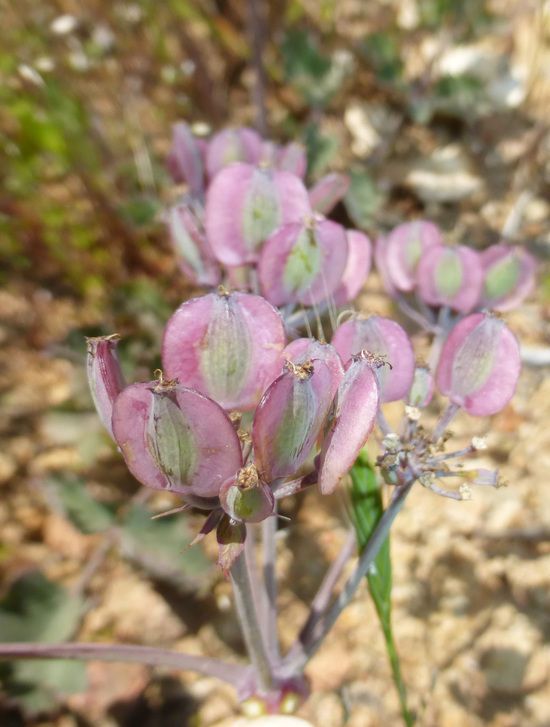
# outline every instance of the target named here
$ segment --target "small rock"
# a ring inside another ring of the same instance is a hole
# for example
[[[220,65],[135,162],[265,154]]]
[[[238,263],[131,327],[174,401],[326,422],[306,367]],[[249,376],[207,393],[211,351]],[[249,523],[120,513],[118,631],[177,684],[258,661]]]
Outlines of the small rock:
[[[423,157],[413,163],[405,178],[405,183],[410,186],[418,197],[426,203],[456,202],[480,192],[484,186],[480,177],[471,170],[469,162],[465,154],[459,145],[451,144],[443,148],[434,151],[431,157]]]

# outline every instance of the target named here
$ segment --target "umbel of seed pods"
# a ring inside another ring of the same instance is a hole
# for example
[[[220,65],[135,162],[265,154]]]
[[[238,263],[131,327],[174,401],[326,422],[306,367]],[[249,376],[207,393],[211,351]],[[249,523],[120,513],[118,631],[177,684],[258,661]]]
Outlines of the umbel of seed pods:
[[[371,268],[373,256],[389,296],[415,298],[433,311],[448,307],[456,316],[487,309],[506,311],[518,305],[533,289],[535,260],[522,248],[497,243],[480,253],[464,245],[446,245],[436,224],[421,220],[401,225],[375,241],[374,247],[364,232],[347,229],[325,218],[345,196],[351,183],[346,175],[331,173],[308,190],[304,183],[307,161],[304,150],[294,143],[282,147],[260,137],[254,130],[244,128],[223,130],[209,140],[195,137],[187,123],[175,124],[168,165],[175,182],[186,184],[186,191],[167,212],[168,229],[182,271],[193,283],[213,287],[222,284],[259,293],[275,306],[347,305],[357,296]]]
[[[145,486],[178,494],[188,506],[209,511],[197,540],[215,528],[220,550],[219,563],[227,573],[245,545],[246,525],[274,516],[275,501],[315,483],[324,495],[332,492],[351,468],[372,431],[381,403],[406,398],[416,408],[428,403],[434,382],[424,367],[415,367],[413,350],[407,335],[395,321],[375,316],[347,321],[334,332],[333,345],[308,338],[295,339],[287,347],[283,322],[277,309],[259,295],[221,290],[184,302],[169,320],[164,333],[162,352],[164,373],[158,372],[155,380],[126,386],[120,369],[116,336],[89,339],[88,370],[92,392],[102,419],[118,445],[130,471]],[[517,342],[501,320],[483,313],[465,317],[454,329],[444,345],[435,381],[454,406],[479,417],[494,413],[505,405],[514,392],[520,366]],[[384,441],[386,451],[379,461],[388,482],[399,483],[408,471],[437,492],[435,478],[448,476],[447,456],[437,452],[437,442],[430,443],[411,415],[405,436],[388,435]],[[496,484],[496,473],[456,471],[473,483]],[[253,412],[250,430],[240,430],[241,412]]]
[[[125,386],[116,350],[118,336],[89,339],[88,373],[92,395],[106,429],[116,441],[132,474],[146,486],[179,494],[187,505],[209,511],[197,540],[215,528],[220,549],[219,562],[227,572],[244,547],[246,525],[273,516],[276,500],[316,483],[323,494],[332,492],[351,468],[378,420],[384,436],[379,464],[386,482],[396,484],[415,478],[434,491],[464,500],[468,489],[450,492],[437,483],[447,476],[459,476],[468,483],[497,485],[496,471],[450,469],[448,461],[472,453],[479,443],[452,454],[444,453],[445,427],[460,407],[473,416],[487,416],[502,410],[513,394],[520,371],[519,345],[503,321],[483,309],[506,310],[518,304],[534,286],[534,260],[524,250],[496,244],[480,254],[464,246],[446,246],[436,225],[422,220],[399,226],[375,242],[373,254],[387,293],[401,303],[404,296],[422,302],[427,321],[445,321],[431,329],[439,339],[438,355],[431,362],[436,377],[425,363],[416,364],[412,344],[405,330],[392,319],[355,313],[337,328],[335,308],[347,305],[359,292],[371,267],[372,244],[363,232],[345,229],[325,217],[345,194],[350,184],[346,175],[329,174],[308,191],[305,186],[306,156],[297,144],[280,147],[248,129],[225,130],[208,140],[196,138],[185,123],[175,125],[169,168],[176,183],[186,183],[187,191],[166,216],[181,269],[194,283],[215,289],[223,280],[229,286],[184,302],[167,322],[162,345],[163,370],[153,381]],[[330,343],[301,337],[291,317],[307,321],[310,311],[317,317],[327,309],[336,328]],[[435,386],[451,403],[431,436],[419,424],[420,410],[430,403]],[[396,436],[379,413],[380,405],[400,400],[408,404],[405,430]],[[251,426],[239,430],[243,411]]]

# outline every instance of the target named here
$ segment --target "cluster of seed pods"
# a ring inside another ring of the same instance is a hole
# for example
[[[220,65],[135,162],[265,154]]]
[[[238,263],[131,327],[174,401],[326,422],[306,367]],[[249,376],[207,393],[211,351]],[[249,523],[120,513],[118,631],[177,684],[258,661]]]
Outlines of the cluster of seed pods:
[[[257,522],[274,515],[275,500],[300,488],[303,482],[318,482],[322,492],[331,493],[350,468],[373,429],[380,402],[379,368],[385,367],[382,359],[363,351],[348,358],[346,367],[333,346],[308,339],[296,339],[286,348],[286,334],[280,312],[261,296],[222,290],[185,301],[166,324],[162,348],[163,370],[154,381],[126,386],[117,360],[117,336],[89,340],[88,375],[96,403],[106,427],[116,441],[132,474],[147,487],[178,493],[189,505],[211,511],[202,533],[217,527],[221,565],[227,570],[243,548],[247,522]],[[251,423],[247,429],[239,427],[246,416]]]
[[[188,193],[167,212],[167,219],[171,238],[182,270],[191,281],[211,288],[223,283],[236,288],[253,289],[274,305],[294,304],[315,305],[331,297],[339,305],[350,302],[359,291],[371,267],[371,242],[365,234],[356,230],[347,230],[325,217],[345,194],[350,184],[345,175],[329,174],[308,191],[303,180],[307,167],[304,149],[295,144],[279,147],[246,128],[222,131],[207,142],[194,136],[185,123],[175,125],[173,144],[169,159],[169,167],[175,180],[187,182]]]
[[[322,494],[332,493],[352,466],[373,429],[382,403],[405,399],[418,407],[428,404],[434,382],[423,367],[415,367],[414,352],[406,332],[394,321],[376,316],[344,322],[335,332],[332,345],[309,338],[298,338],[286,345],[285,329],[279,311],[260,295],[222,290],[188,300],[172,315],[165,329],[162,349],[163,369],[154,381],[125,385],[117,354],[118,336],[89,339],[88,374],[94,400],[107,429],[117,443],[131,473],[146,486],[179,494],[188,505],[210,511],[199,538],[216,528],[220,551],[219,562],[227,572],[244,546],[246,523],[262,521],[275,514],[275,501],[308,485],[317,484]],[[453,329],[444,346],[436,376],[437,387],[456,405],[479,417],[497,412],[511,399],[520,372],[518,343],[502,321],[489,315],[475,314],[465,318]],[[425,449],[415,455],[415,477],[435,470],[432,453]],[[387,468],[382,457],[381,466],[395,471],[396,459]],[[413,466],[402,457],[399,465]]]
[[[534,288],[535,260],[525,249],[497,243],[480,252],[464,245],[450,246],[445,244],[437,225],[428,221],[419,220],[398,226],[385,237],[379,237],[375,242],[374,257],[388,294],[393,295],[415,292],[425,304],[434,308],[448,307],[461,315],[483,309],[506,311],[516,307]]]
[[[189,505],[209,512],[198,538],[215,529],[220,549],[219,562],[227,573],[245,545],[246,525],[275,516],[277,500],[313,484],[329,495],[348,473],[378,421],[383,437],[383,453],[377,460],[386,481],[392,485],[416,478],[434,491],[446,494],[435,482],[454,473],[480,484],[497,484],[497,473],[480,470],[452,472],[445,462],[453,457],[439,449],[445,423],[460,407],[473,416],[489,416],[501,410],[513,396],[521,368],[518,341],[499,317],[478,309],[482,306],[505,310],[520,301],[532,287],[534,264],[530,255],[499,244],[479,254],[466,247],[446,247],[435,224],[422,221],[400,226],[375,243],[374,257],[389,295],[417,292],[428,306],[453,309],[457,315],[443,332],[433,373],[426,364],[417,363],[409,334],[394,319],[355,313],[334,329],[330,344],[298,332],[280,312],[291,313],[295,305],[317,307],[324,301],[343,307],[357,295],[371,267],[371,244],[363,232],[345,229],[324,217],[344,194],[349,183],[343,175],[329,175],[308,191],[303,183],[307,161],[299,146],[278,147],[247,128],[221,132],[208,141],[196,138],[186,124],[177,124],[168,165],[176,182],[186,182],[189,192],[168,214],[169,226],[182,268],[193,282],[212,288],[211,292],[184,302],[169,319],[162,340],[162,369],[153,381],[126,385],[117,355],[118,336],[88,339],[88,375],[93,398],[107,431],[114,438],[132,474],[147,487],[176,493]],[[418,424],[419,411],[430,404],[435,386],[451,403],[430,437]],[[380,407],[402,399],[408,415],[399,435],[390,430]]]

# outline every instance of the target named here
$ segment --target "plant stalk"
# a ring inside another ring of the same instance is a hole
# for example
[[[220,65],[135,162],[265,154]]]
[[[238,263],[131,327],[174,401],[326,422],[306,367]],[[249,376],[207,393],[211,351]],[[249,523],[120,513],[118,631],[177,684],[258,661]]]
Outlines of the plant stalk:
[[[350,529],[343,545],[337,556],[328,569],[316,595],[311,605],[310,612],[308,619],[301,631],[299,637],[299,641],[303,643],[308,641],[314,628],[328,607],[337,582],[345,566],[354,553],[356,546],[356,535],[354,530]]]
[[[341,592],[324,617],[320,619],[309,635],[302,641],[300,637],[291,648],[284,661],[284,671],[290,675],[301,673],[307,663],[316,652],[343,610],[354,596],[360,584],[365,577],[387,536],[393,521],[401,509],[407,496],[410,491],[415,480],[412,474],[403,484],[396,487],[389,505],[382,516],[360,558],[357,565]]]
[[[266,597],[266,622],[267,628],[266,635],[268,652],[271,657],[278,660],[280,656],[277,622],[277,596],[276,561],[276,544],[277,518],[273,516],[266,519],[262,522],[262,539],[264,582]]]
[[[23,642],[25,643],[0,643],[0,660],[41,659],[71,659],[134,663],[141,663],[153,666],[162,666],[185,671],[194,671],[209,676],[216,677],[229,683],[239,690],[250,676],[249,668],[210,658],[191,655],[158,648],[130,645],[117,645],[93,643],[66,643],[56,644]]]
[[[264,640],[260,627],[254,604],[254,599],[244,553],[241,553],[232,566],[230,573],[237,611],[245,644],[257,677],[259,689],[266,693],[272,691],[275,685],[273,675]]]

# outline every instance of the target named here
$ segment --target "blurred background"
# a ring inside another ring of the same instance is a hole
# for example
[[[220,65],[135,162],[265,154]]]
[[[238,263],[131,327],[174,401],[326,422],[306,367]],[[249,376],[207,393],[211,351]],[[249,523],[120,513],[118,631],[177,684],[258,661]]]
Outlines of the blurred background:
[[[255,0],[256,21],[251,21],[251,0],[120,0],[0,0],[0,639],[56,641],[73,639],[153,645],[232,659],[243,658],[244,649],[232,611],[229,587],[213,564],[212,543],[178,554],[200,528],[201,516],[150,521],[150,514],[179,504],[157,493],[147,502],[94,413],[86,382],[84,335],[122,334],[121,358],[128,381],[149,380],[158,363],[163,326],[174,309],[194,292],[177,269],[161,215],[176,193],[165,167],[174,122],[184,119],[205,136],[227,126],[252,125],[277,142],[300,140],[308,151],[308,180],[313,181],[327,171],[350,172],[353,185],[334,218],[375,235],[412,218],[427,217],[440,225],[447,239],[482,249],[498,241],[508,220],[508,243],[525,246],[541,262],[537,294],[506,319],[527,349],[523,375],[513,403],[489,422],[463,418],[456,425],[457,437],[488,433],[489,455],[510,485],[504,490],[474,493],[473,502],[456,504],[417,487],[393,531],[394,627],[410,704],[422,726],[550,727],[550,428],[549,330],[550,170],[550,3],[535,0]],[[233,692],[214,680],[136,665],[21,662],[0,667],[0,725],[7,727],[167,727],[228,725],[238,710]],[[308,668],[313,695],[297,714],[323,727],[400,725],[399,707],[376,616],[365,587]],[[282,642],[288,646],[301,625],[320,578],[345,536],[345,505],[341,494],[322,500],[313,494],[285,500],[283,513],[291,517],[280,538]],[[362,302],[377,313],[392,314],[375,273],[370,274]],[[252,38],[264,55],[265,87],[258,90]]]

